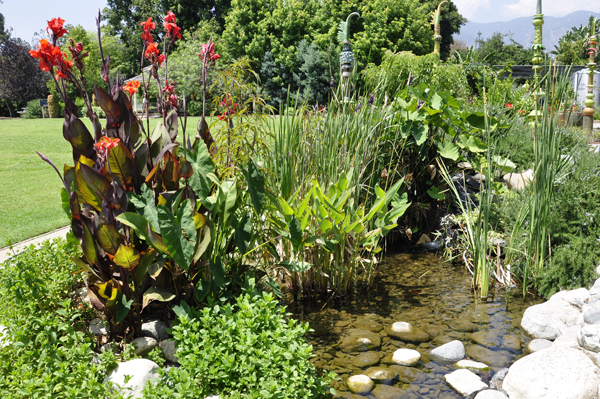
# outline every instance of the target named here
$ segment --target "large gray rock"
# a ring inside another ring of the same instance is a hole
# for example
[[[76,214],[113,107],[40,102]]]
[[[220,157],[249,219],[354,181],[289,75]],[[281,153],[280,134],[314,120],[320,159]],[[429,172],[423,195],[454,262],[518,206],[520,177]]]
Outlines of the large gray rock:
[[[579,332],[577,338],[577,342],[584,348],[588,350],[596,353],[600,352],[600,325],[585,325]]]
[[[167,331],[167,327],[165,323],[161,321],[154,320],[142,324],[142,335],[144,336],[153,338],[159,342],[167,339],[170,337]]]
[[[465,349],[463,343],[457,340],[455,340],[450,342],[432,350],[429,355],[430,359],[439,362],[456,362],[464,358],[465,354]]]
[[[484,390],[480,392],[476,395],[474,399],[508,399],[508,397],[503,393],[499,391],[491,389],[487,389],[489,390]]]
[[[389,327],[387,331],[388,335],[403,341],[412,342],[426,342],[432,339],[431,338],[428,333],[406,322],[395,322]]]
[[[134,353],[139,356],[142,356],[149,352],[158,346],[158,342],[154,338],[148,337],[138,337],[130,342],[136,347]]]
[[[368,376],[360,374],[362,375],[354,375],[348,378],[346,382],[347,387],[354,393],[361,394],[367,394],[373,389],[374,383]]]
[[[530,352],[536,352],[541,350],[546,349],[552,346],[552,341],[547,340],[543,339],[534,339],[528,343],[527,348],[528,348]]]
[[[550,297],[549,301],[558,300],[563,300],[568,303],[574,306],[581,308],[585,302],[590,296],[589,291],[585,288],[578,288],[580,289],[565,291],[560,291],[555,294],[551,297]]]
[[[111,383],[115,384],[115,388],[126,397],[137,398],[142,398],[142,391],[145,385],[150,382],[155,381],[159,379],[159,366],[155,363],[146,359],[135,359],[120,364],[112,371],[105,380],[106,383]],[[127,383],[125,383],[126,375],[128,379]]]
[[[502,387],[509,395],[510,399],[595,399],[600,381],[600,371],[588,357],[579,350],[564,346],[557,346],[531,354],[520,359],[511,366]]]
[[[460,369],[448,374],[444,375],[444,378],[448,384],[460,394],[464,396],[467,396],[477,391],[489,387],[481,379],[481,378],[472,372],[466,369]]]
[[[347,353],[350,352],[357,352],[366,351],[378,348],[381,344],[381,337],[376,333],[362,329],[348,329],[342,337],[339,346],[342,351]]]
[[[564,333],[568,327],[577,326],[583,326],[583,316],[579,309],[562,299],[558,299],[529,307],[524,313],[521,323],[522,328],[530,335],[535,338],[553,340]]]
[[[581,328],[580,326],[573,326],[564,330],[563,334],[556,338],[553,343],[553,346],[567,346],[577,348],[580,346],[578,342],[578,338],[579,332]]]

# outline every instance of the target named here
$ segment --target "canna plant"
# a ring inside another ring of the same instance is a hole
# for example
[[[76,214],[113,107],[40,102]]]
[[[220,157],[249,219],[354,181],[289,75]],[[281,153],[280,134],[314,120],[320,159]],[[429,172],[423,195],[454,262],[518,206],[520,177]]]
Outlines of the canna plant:
[[[40,68],[50,72],[65,105],[63,135],[72,145],[74,165],[64,166],[63,173],[44,155],[37,153],[56,170],[64,185],[62,196],[63,207],[71,219],[71,239],[76,240],[84,255],[73,260],[87,276],[88,295],[92,304],[106,315],[113,338],[128,339],[140,333],[142,313],[152,303],[177,303],[184,299],[189,303],[199,303],[209,294],[220,295],[233,280],[227,272],[235,271],[247,250],[252,234],[248,207],[240,209],[248,196],[260,213],[264,180],[257,167],[251,162],[245,172],[249,186],[249,194],[238,188],[239,182],[234,179],[220,181],[208,148],[199,133],[193,145],[185,138],[185,102],[176,92],[174,84],[165,73],[163,86],[159,92],[158,108],[163,117],[150,135],[132,109],[129,97],[140,87],[134,83],[122,88],[118,78],[113,80],[109,74],[109,57],[102,56],[102,77],[107,83],[107,90],[94,86],[94,95],[100,107],[106,114],[106,123],[103,127],[88,98],[81,68],[81,60],[86,54],[80,44],[73,44],[71,51],[72,61],[56,46],[58,38],[67,33],[62,27],[63,19],[53,19],[50,24],[53,33],[50,40],[43,39],[32,55],[40,60]],[[142,26],[145,56],[150,65],[149,76],[155,79],[160,87],[159,67],[168,61],[166,54],[161,55],[151,33],[155,26],[150,17]],[[84,99],[94,130],[93,136],[79,117],[78,109],[66,93],[67,84],[76,85]],[[173,14],[169,13],[165,19],[165,52],[173,42],[181,37]],[[180,125],[184,134],[182,146],[177,141]],[[184,115],[182,123],[177,122],[181,110]]]

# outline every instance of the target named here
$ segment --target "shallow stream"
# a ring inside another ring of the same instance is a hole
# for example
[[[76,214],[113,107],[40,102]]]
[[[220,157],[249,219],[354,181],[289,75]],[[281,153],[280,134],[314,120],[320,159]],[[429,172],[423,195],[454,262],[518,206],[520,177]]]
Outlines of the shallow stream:
[[[477,372],[487,383],[494,373],[527,353],[526,344],[529,339],[521,331],[519,325],[524,309],[540,301],[533,300],[523,301],[517,288],[513,292],[503,289],[491,290],[487,301],[479,301],[470,290],[471,277],[464,267],[444,263],[432,254],[398,254],[388,256],[378,268],[378,273],[371,288],[334,303],[319,302],[290,308],[298,319],[308,322],[314,331],[307,337],[317,356],[312,361],[318,369],[336,372],[340,379],[331,383],[341,397],[381,399],[394,398],[410,399],[425,398],[462,398],[444,382],[444,376],[457,368],[452,364],[442,364],[429,360],[428,353],[433,349],[452,340],[460,340],[465,346],[467,358],[488,364],[490,371]],[[368,373],[372,367],[382,367],[396,375],[393,379],[375,381],[376,385],[387,385],[373,390],[376,395],[355,396],[349,392],[344,382],[352,375]],[[352,347],[344,344],[343,338],[356,333],[357,329],[378,335],[381,345],[368,351],[354,352]],[[428,334],[423,340],[422,335],[413,341],[396,339],[387,334],[387,329],[395,322],[407,322]],[[399,348],[416,349],[421,355],[421,361],[414,367],[405,367],[392,364],[391,355]]]

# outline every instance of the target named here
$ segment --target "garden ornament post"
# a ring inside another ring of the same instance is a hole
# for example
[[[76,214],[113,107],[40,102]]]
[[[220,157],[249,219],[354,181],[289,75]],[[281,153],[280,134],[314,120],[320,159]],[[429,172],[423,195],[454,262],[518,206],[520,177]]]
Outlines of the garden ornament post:
[[[434,53],[440,55],[440,46],[442,39],[440,28],[441,8],[442,5],[448,2],[445,0],[440,3],[435,11],[434,11],[431,24],[434,26]]]
[[[354,62],[355,60],[351,44],[349,40],[349,33],[350,21],[353,16],[361,17],[359,13],[353,12],[347,17],[346,21],[342,20],[340,22],[338,30],[338,39],[342,46],[342,50],[340,54],[340,69],[344,102],[350,102],[350,78],[354,69]]]
[[[590,34],[588,53],[589,55],[589,61],[587,65],[588,69],[588,90],[585,102],[584,100],[585,107],[583,111],[583,132],[591,132],[593,128],[594,110],[595,101],[594,100],[594,78],[596,66],[595,59],[598,50],[597,47],[598,43],[596,35],[596,25],[597,19],[594,18],[592,22],[592,28]]]
[[[540,72],[544,69],[542,65],[544,61],[543,54],[544,47],[542,43],[543,41],[542,27],[544,23],[544,20],[542,12],[542,0],[537,0],[536,14],[534,16],[533,23],[535,31],[534,42],[532,48],[534,56],[533,57],[532,62],[534,74],[534,93],[533,93],[536,104],[539,97],[543,96],[543,92],[540,85]],[[536,107],[529,115],[532,120],[536,120],[541,113]]]

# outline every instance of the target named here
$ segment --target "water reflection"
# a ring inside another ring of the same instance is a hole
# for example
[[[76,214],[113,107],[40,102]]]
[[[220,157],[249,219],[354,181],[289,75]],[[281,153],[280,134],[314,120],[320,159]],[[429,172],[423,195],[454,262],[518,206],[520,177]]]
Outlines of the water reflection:
[[[381,265],[372,287],[337,301],[324,301],[290,308],[298,318],[309,323],[314,331],[308,338],[316,354],[313,362],[317,368],[337,373],[340,379],[332,384],[341,397],[357,397],[348,391],[345,382],[351,375],[368,373],[382,376],[376,383],[373,394],[359,398],[461,398],[444,381],[443,376],[456,369],[453,364],[441,364],[429,360],[428,353],[433,349],[452,340],[460,340],[464,344],[468,358],[487,364],[491,370],[479,372],[484,382],[488,382],[494,372],[521,357],[528,338],[522,335],[519,325],[524,309],[538,301],[523,301],[519,296],[503,289],[490,290],[491,296],[484,302],[477,300],[471,292],[471,277],[463,267],[442,262],[432,254],[398,254],[389,256]],[[421,361],[414,367],[395,366],[390,357],[398,348],[416,349],[421,355]],[[398,321],[407,322],[420,331],[419,335],[400,340],[387,334],[389,326]],[[364,342],[370,341],[373,345],[357,347],[353,334],[369,335]]]

